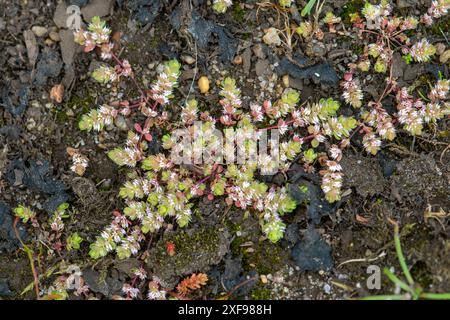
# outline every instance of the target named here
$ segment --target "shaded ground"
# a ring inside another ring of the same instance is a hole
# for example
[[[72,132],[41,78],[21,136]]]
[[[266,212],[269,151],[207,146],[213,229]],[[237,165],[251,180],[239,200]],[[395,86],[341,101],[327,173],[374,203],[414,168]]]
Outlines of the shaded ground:
[[[192,272],[206,272],[211,281],[197,296],[213,298],[232,291],[232,297],[255,299],[336,299],[393,292],[393,285],[384,279],[381,291],[371,291],[366,288],[367,268],[371,264],[399,269],[393,245],[393,232],[387,218],[396,219],[403,227],[402,240],[406,258],[416,279],[424,288],[439,292],[450,292],[450,220],[424,219],[426,209],[449,211],[448,183],[449,179],[448,124],[447,119],[424,138],[412,138],[403,134],[375,157],[361,153],[361,141],[354,139],[355,148],[344,153],[345,197],[338,205],[330,206],[325,204],[319,189],[318,177],[288,177],[292,186],[309,184],[311,202],[299,205],[295,212],[286,217],[288,227],[285,238],[276,245],[262,239],[257,218],[234,209],[228,209],[223,201],[199,200],[190,229],[169,231],[146,240],[151,258],[147,262],[147,269],[171,286]],[[74,211],[65,233],[78,232],[85,240],[80,251],[49,257],[40,257],[39,273],[44,274],[53,266],[69,261],[81,267],[94,296],[101,298],[119,294],[123,283],[130,280],[131,269],[143,263],[137,258],[119,262],[112,256],[95,263],[87,258],[88,246],[103,227],[111,221],[112,211],[123,207],[116,194],[126,175],[105,156],[106,151],[119,144],[133,122],[119,118],[115,128],[97,135],[81,133],[77,125],[80,116],[91,108],[121,97],[121,93],[99,86],[87,75],[98,61],[95,54],[79,54],[57,12],[64,12],[64,6],[46,1],[32,0],[23,5],[21,1],[2,1],[0,8],[0,66],[2,75],[0,89],[0,297],[33,298],[32,293],[20,294],[32,281],[30,266],[14,235],[10,208],[23,204],[39,209],[39,220],[45,221],[55,205],[68,200]],[[293,52],[269,49],[262,41],[263,30],[279,22],[275,10],[256,10],[255,1],[238,1],[228,13],[220,16],[212,13],[203,0],[181,1],[104,1],[100,7],[91,6],[99,1],[73,1],[91,4],[83,10],[85,15],[103,14],[114,30],[122,32],[120,55],[129,59],[143,85],[147,86],[155,77],[157,64],[166,59],[177,58],[185,62],[175,99],[183,99],[189,94],[215,109],[219,88],[214,84],[228,74],[237,79],[245,103],[275,96],[283,91],[282,75],[289,74],[289,86],[301,91],[302,101],[324,97],[339,98],[338,82],[348,62],[354,61],[364,44],[326,33],[322,42],[298,43]],[[89,158],[90,164],[83,178],[77,177],[69,170],[70,160],[66,152],[67,147],[80,148]],[[362,5],[360,1],[336,1],[325,5],[324,12],[331,10],[345,19]],[[399,63],[398,80],[410,85],[423,75],[416,66]],[[430,2],[398,1],[403,14],[424,12]],[[164,244],[173,239],[185,260],[174,262],[164,253]],[[60,83],[66,87],[62,104],[54,104],[49,100],[51,86]],[[207,75],[211,82],[211,94],[201,97],[195,85],[200,75]],[[382,76],[377,76],[364,87],[367,94],[380,95]],[[43,26],[46,32],[26,42],[26,33],[34,26]],[[446,41],[436,29],[424,30],[431,43]],[[125,83],[121,91],[128,96],[136,95],[132,86]],[[34,238],[22,228],[24,242]],[[46,286],[53,281],[53,275],[40,281]],[[444,75],[448,76],[448,65],[439,65]],[[202,257],[192,261],[191,249]],[[298,70],[291,65],[292,60],[303,67]],[[242,57],[242,63],[236,64],[235,55]],[[184,254],[180,245],[187,242]],[[358,262],[342,263],[355,258]],[[194,79],[194,91],[189,92]]]

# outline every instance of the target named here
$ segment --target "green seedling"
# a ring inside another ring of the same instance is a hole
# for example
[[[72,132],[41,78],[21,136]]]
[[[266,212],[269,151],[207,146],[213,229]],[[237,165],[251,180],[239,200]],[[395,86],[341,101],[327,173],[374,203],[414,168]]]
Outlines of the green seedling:
[[[420,285],[415,282],[411,274],[405,259],[402,249],[400,239],[399,225],[395,222],[393,222],[394,226],[394,240],[397,256],[404,276],[406,281],[399,278],[391,271],[387,268],[384,268],[383,272],[389,279],[392,282],[397,286],[402,289],[403,293],[390,295],[378,295],[363,297],[362,300],[417,300],[421,299],[434,300],[450,300],[450,293],[432,293],[424,292]]]

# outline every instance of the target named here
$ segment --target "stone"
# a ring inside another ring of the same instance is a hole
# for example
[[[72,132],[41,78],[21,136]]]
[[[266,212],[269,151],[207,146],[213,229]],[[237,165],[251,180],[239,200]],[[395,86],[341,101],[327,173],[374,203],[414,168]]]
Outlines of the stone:
[[[58,52],[49,48],[45,48],[41,55],[36,67],[36,73],[34,81],[35,85],[41,86],[45,85],[49,77],[50,78],[55,78],[60,74],[61,70],[63,64]]]
[[[55,10],[53,18],[54,23],[59,27],[57,28],[66,28],[67,15],[66,11],[67,9],[67,5],[65,1],[60,1]]]
[[[242,66],[244,74],[248,75],[250,71],[251,67],[251,57],[252,55],[251,50],[252,49],[249,48],[245,49],[242,55],[243,63],[242,61]]]
[[[187,55],[182,55],[181,57],[182,61],[190,65],[194,63],[195,63],[196,59],[191,56]]]
[[[255,65],[255,71],[257,75],[258,76],[262,76],[268,74],[269,71],[270,73],[270,65],[268,61],[269,60],[258,60]]]
[[[260,59],[265,59],[266,57],[266,53],[265,55],[264,49],[262,44],[255,44],[253,47],[253,52],[256,57]]]
[[[277,46],[281,45],[281,39],[278,34],[278,30],[272,27],[272,28],[267,29],[265,35],[263,36],[263,40],[266,44],[271,45]]]
[[[174,287],[179,281],[179,277],[186,276],[201,270],[206,273],[211,266],[219,264],[229,250],[230,239],[230,235],[227,229],[221,229],[213,227],[203,227],[199,229],[192,229],[182,230],[175,234],[165,234],[150,250],[147,262],[147,271],[159,278],[163,287]],[[167,255],[167,243],[170,241],[175,244],[175,255],[171,256]]]
[[[121,130],[124,131],[128,131],[128,127],[127,123],[125,119],[122,115],[119,115],[115,118],[114,122],[115,126]]]
[[[35,36],[33,32],[29,30],[25,30],[23,34],[24,35],[25,43],[27,49],[27,53],[29,60],[30,66],[34,67],[36,63],[38,56],[39,50]]]
[[[409,64],[411,65],[407,65],[405,69],[403,78],[405,81],[409,81],[414,80],[420,75],[424,73],[424,66],[421,64]]]
[[[90,22],[94,16],[104,17],[110,14],[113,8],[114,4],[114,0],[93,0],[88,4],[80,10],[82,11],[81,12],[83,17],[86,22]]]
[[[59,42],[61,39],[60,34],[57,32],[53,31],[49,33],[49,37],[52,41],[57,42]]]
[[[74,41],[74,36],[72,30],[71,30],[64,29],[59,31],[59,36],[61,40],[60,44],[62,57],[63,62],[67,65],[71,65],[73,62],[77,47],[77,45]]]
[[[440,62],[444,64],[448,62],[450,58],[450,50],[447,50],[441,54],[440,58]]]
[[[46,27],[40,26],[33,26],[31,29],[34,34],[38,37],[42,37],[47,34],[48,29]]]
[[[298,242],[292,251],[292,256],[297,266],[303,271],[309,271],[330,270],[333,265],[333,261],[331,253],[331,248],[320,236],[316,230],[310,227],[306,232],[303,240]]]
[[[325,45],[321,42],[314,42],[316,43],[311,43],[307,46],[306,53],[308,56],[315,57],[323,57],[327,52]]]

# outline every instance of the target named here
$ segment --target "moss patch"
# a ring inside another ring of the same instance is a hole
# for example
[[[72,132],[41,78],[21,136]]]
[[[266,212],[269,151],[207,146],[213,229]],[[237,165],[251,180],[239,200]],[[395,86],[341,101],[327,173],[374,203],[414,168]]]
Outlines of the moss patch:
[[[343,10],[340,16],[342,20],[345,25],[351,25],[350,18],[351,20],[351,15],[355,13],[360,13],[362,8],[363,8],[365,1],[361,0],[354,0],[349,2],[343,6]]]
[[[162,282],[165,286],[172,287],[177,283],[179,277],[200,271],[204,272],[208,270],[210,265],[214,265],[219,263],[228,250],[229,244],[228,233],[227,229],[207,228],[200,228],[202,229],[183,231],[176,234],[166,235],[162,238],[150,252],[147,266]],[[175,254],[171,257],[167,251],[167,243],[172,241],[175,246]]]

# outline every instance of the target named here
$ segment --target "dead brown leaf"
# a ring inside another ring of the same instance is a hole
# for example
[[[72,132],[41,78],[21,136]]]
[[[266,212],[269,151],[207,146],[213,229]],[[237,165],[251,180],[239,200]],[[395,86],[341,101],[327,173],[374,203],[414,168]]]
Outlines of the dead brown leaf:
[[[64,93],[64,87],[62,84],[58,84],[58,85],[53,86],[50,92],[50,98],[57,103],[61,103],[63,99]]]

